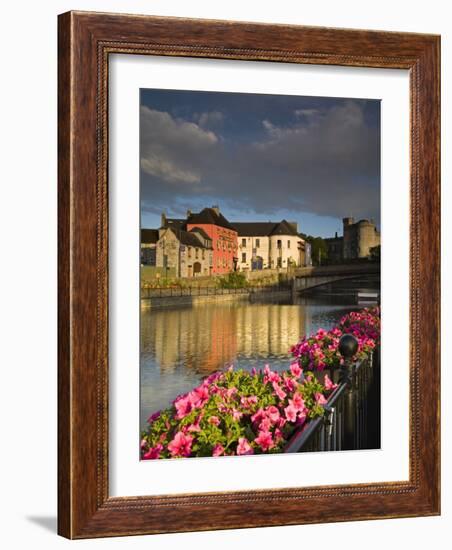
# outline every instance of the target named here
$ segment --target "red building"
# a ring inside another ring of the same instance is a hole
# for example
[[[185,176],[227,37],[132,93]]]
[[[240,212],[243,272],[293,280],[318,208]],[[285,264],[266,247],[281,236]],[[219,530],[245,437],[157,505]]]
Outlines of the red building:
[[[212,239],[213,255],[213,259],[212,274],[224,274],[235,270],[238,261],[237,252],[237,232],[234,228],[220,212],[219,207],[215,206],[211,208],[204,208],[201,212],[197,213],[187,212],[186,226],[188,231],[196,227],[200,228]]]

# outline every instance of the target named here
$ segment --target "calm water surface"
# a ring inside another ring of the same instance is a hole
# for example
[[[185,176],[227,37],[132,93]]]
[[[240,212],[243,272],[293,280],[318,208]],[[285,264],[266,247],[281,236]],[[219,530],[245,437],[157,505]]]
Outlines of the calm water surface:
[[[362,309],[365,304],[357,304],[357,291],[377,290],[379,284],[367,285],[348,282],[334,285],[293,300],[288,298],[255,303],[248,302],[236,303],[216,303],[187,307],[159,309],[141,308],[141,427],[143,428],[150,413],[169,405],[178,394],[188,391],[200,382],[204,376],[230,365],[249,370],[253,367],[262,368],[268,363],[274,371],[287,369],[291,360],[289,348],[303,336],[314,332],[319,328],[332,328],[347,311]]]

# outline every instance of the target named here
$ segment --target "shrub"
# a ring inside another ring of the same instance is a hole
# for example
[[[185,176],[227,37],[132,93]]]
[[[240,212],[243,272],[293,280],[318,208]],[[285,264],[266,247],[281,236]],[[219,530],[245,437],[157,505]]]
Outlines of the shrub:
[[[241,272],[235,271],[230,273],[226,276],[219,279],[218,284],[220,288],[230,289],[237,288],[244,288],[248,286],[248,281],[247,283],[246,275]]]

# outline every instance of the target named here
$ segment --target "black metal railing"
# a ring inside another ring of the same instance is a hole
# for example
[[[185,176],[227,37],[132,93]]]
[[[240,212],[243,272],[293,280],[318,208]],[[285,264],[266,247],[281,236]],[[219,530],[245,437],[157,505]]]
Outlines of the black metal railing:
[[[284,452],[289,453],[300,452],[369,449],[376,449],[380,447],[380,355],[377,348],[367,359],[353,364],[348,362],[340,369],[330,372],[330,376],[338,385],[330,396],[324,407],[325,411],[324,415],[309,422],[295,433],[286,445]]]

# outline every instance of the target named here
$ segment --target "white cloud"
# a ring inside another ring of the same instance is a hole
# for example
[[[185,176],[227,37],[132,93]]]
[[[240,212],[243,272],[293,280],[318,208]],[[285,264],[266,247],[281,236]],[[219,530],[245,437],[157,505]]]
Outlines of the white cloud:
[[[169,183],[177,184],[184,183],[199,183],[202,178],[199,159],[205,155],[209,155],[218,143],[218,139],[214,132],[202,128],[196,123],[173,118],[168,112],[154,110],[142,105],[141,110],[141,167],[143,171],[152,176],[160,178]]]

